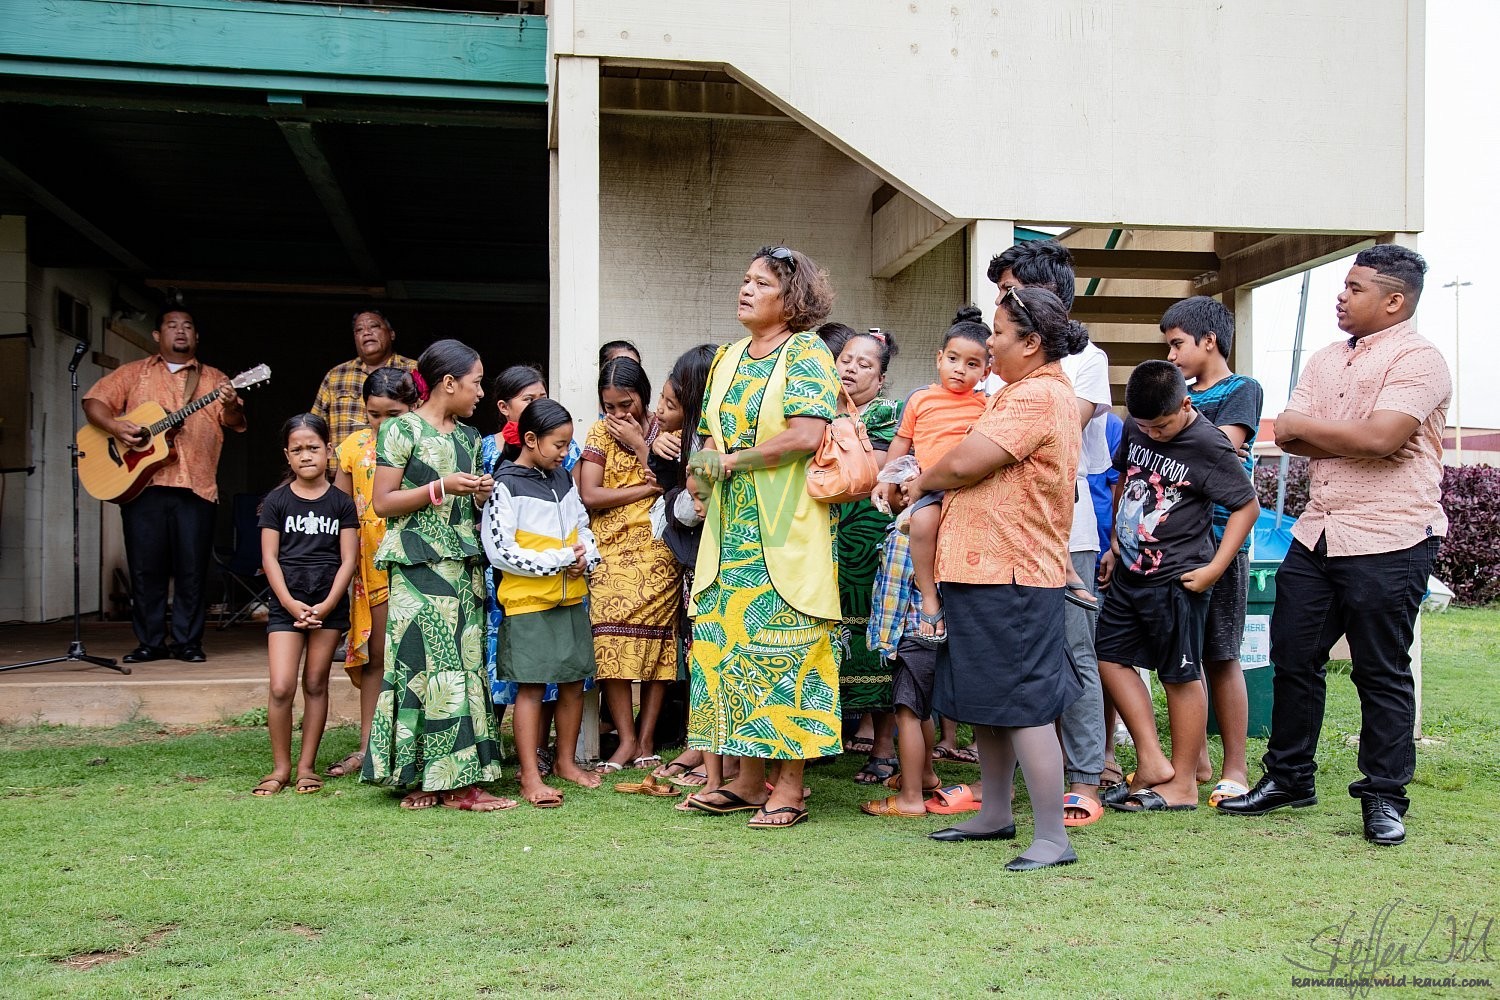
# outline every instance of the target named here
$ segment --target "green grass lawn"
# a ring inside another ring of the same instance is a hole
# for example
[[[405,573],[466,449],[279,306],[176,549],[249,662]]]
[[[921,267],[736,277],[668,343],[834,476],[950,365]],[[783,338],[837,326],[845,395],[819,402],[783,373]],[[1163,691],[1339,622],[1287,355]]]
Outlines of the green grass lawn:
[[[677,814],[669,801],[568,788],[564,809],[475,815],[440,809],[403,813],[389,794],[340,780],[321,795],[253,799],[247,791],[270,764],[264,731],[232,728],[166,732],[146,723],[109,731],[0,729],[0,844],[0,995],[33,997],[384,996],[734,997],[1037,996],[1219,997],[1300,994],[1291,977],[1315,975],[1290,964],[1328,968],[1337,926],[1351,916],[1340,955],[1381,927],[1382,949],[1406,943],[1408,960],[1384,974],[1491,979],[1492,988],[1404,990],[1424,996],[1500,995],[1500,931],[1481,937],[1499,911],[1500,611],[1458,610],[1426,619],[1425,723],[1406,846],[1378,849],[1362,840],[1358,804],[1344,793],[1356,773],[1347,735],[1357,730],[1357,701],[1347,676],[1332,676],[1317,807],[1250,820],[1199,812],[1141,816],[1113,814],[1074,836],[1081,864],[1035,875],[1004,872],[1015,844],[940,845],[923,837],[943,820],[876,820],[858,814],[853,760],[811,770],[813,822],[782,833],[748,831],[741,818]],[[355,732],[330,732],[323,756],[332,762],[353,746]],[[1468,962],[1448,964],[1451,916]],[[943,771],[953,781],[977,777],[977,769],[956,766]],[[1024,844],[1030,810],[1018,806]]]

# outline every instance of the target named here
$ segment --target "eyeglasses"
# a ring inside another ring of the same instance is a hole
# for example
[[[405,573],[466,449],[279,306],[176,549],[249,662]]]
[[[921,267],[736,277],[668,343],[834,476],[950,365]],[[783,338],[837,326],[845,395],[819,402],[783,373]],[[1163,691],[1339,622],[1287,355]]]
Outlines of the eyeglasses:
[[[1036,324],[1035,319],[1017,292],[1017,286],[1010,286],[1002,296],[1000,301],[1003,302],[1007,299],[1013,299],[1015,303],[1026,316],[1029,323],[1034,328]]]
[[[797,261],[794,252],[782,245],[769,250],[765,256],[786,266],[790,274],[797,271]]]

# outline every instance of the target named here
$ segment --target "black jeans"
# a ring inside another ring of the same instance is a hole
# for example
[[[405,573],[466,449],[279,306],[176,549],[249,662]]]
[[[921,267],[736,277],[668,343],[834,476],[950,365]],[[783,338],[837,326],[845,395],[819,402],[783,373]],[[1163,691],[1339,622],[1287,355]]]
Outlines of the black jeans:
[[[1315,755],[1325,709],[1325,670],[1330,650],[1341,635],[1349,638],[1353,678],[1363,710],[1357,763],[1364,777],[1348,787],[1352,797],[1385,797],[1404,815],[1409,802],[1404,791],[1415,770],[1415,690],[1409,653],[1416,618],[1440,539],[1433,537],[1404,550],[1360,556],[1328,557],[1326,539],[1321,537],[1313,550],[1294,540],[1277,574],[1277,596],[1270,627],[1271,657],[1275,672],[1272,729],[1263,762],[1268,776],[1297,789],[1314,785]]]
[[[152,486],[121,508],[127,557],[131,580],[134,630],[139,643],[157,650],[168,646],[167,596],[169,580],[173,593],[170,634],[172,646],[201,646],[205,621],[206,581],[211,553],[216,507],[187,489]]]

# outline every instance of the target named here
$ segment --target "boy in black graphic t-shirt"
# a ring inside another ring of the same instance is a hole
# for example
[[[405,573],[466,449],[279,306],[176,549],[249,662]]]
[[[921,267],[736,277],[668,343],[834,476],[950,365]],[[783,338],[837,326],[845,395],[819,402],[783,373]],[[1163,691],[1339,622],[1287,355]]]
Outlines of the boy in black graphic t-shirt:
[[[1226,435],[1194,409],[1181,373],[1167,361],[1147,361],[1135,369],[1126,388],[1126,405],[1130,415],[1113,460],[1122,477],[1115,487],[1117,509],[1111,552],[1104,555],[1100,575],[1107,588],[1097,623],[1096,643],[1102,682],[1137,744],[1138,766],[1129,797],[1110,805],[1125,812],[1197,808],[1196,766],[1206,738],[1206,696],[1200,680],[1202,647],[1209,590],[1231,563],[1260,512],[1251,482]],[[1173,749],[1170,762],[1161,752],[1150,694],[1133,667],[1155,670],[1166,691]],[[1232,512],[1217,544],[1211,517],[1215,502]]]

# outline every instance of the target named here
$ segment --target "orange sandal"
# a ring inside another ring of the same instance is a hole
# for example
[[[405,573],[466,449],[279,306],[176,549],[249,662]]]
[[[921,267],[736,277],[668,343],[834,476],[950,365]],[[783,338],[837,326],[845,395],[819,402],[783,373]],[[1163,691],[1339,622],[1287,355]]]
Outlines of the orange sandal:
[[[981,802],[974,797],[971,787],[965,783],[936,789],[931,797],[925,801],[926,812],[937,814],[948,815],[977,811],[981,808]]]
[[[1104,813],[1104,806],[1098,801],[1082,794],[1069,792],[1063,796],[1063,805],[1065,810],[1070,808],[1082,810],[1086,813],[1083,817],[1065,816],[1064,821],[1065,827],[1080,827],[1090,825],[1098,821]]]

